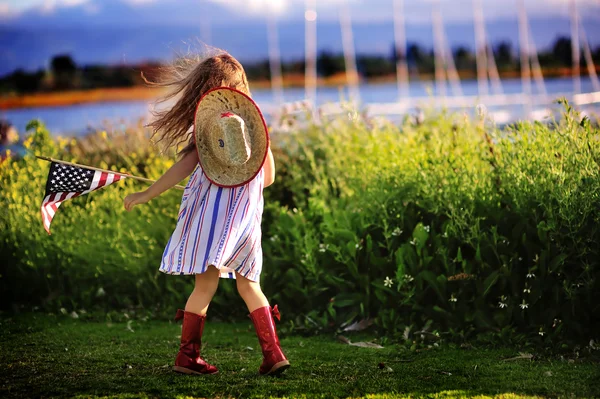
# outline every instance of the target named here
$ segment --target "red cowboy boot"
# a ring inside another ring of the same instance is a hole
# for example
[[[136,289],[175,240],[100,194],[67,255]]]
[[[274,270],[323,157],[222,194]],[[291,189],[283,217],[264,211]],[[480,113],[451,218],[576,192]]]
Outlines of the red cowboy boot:
[[[274,318],[275,317],[280,321],[280,315],[276,304],[272,309],[268,306],[257,309],[252,312],[250,316],[255,327],[258,338],[262,349],[263,357],[263,361],[259,369],[259,374],[264,375],[278,375],[291,366],[289,362],[284,355],[280,347],[280,343],[276,332]]]
[[[197,314],[178,309],[175,319],[177,321],[183,319],[180,349],[175,361],[174,371],[186,374],[213,374],[218,373],[218,369],[214,366],[207,363],[200,357],[201,341],[206,316],[201,316]]]

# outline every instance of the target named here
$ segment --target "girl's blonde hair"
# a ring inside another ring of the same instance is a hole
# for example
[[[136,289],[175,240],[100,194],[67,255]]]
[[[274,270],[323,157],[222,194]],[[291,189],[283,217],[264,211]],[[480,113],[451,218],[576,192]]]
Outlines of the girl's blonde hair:
[[[217,87],[229,87],[250,95],[246,74],[241,64],[233,57],[224,51],[216,55],[208,57],[197,56],[193,57],[188,56],[177,59],[173,64],[162,69],[157,81],[152,82],[143,77],[148,85],[169,88],[168,92],[157,101],[157,105],[174,99],[175,103],[171,108],[153,111],[154,119],[148,126],[153,130],[152,139],[168,148],[177,148],[184,143],[188,143],[179,154],[185,155],[194,149],[193,135],[190,129],[194,123],[196,107],[201,97],[208,91]]]

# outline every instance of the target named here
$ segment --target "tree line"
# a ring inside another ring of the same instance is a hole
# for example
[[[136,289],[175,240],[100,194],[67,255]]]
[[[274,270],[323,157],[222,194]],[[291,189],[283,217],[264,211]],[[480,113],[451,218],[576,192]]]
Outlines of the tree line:
[[[41,69],[35,72],[27,72],[20,69],[0,79],[0,94],[18,93],[23,94],[40,92],[117,87],[130,87],[144,84],[140,73],[151,76],[162,66],[157,61],[134,66],[121,65],[117,66],[97,65],[78,66],[72,56],[67,54],[60,54],[51,59],[49,70]],[[377,55],[359,54],[356,60],[359,74],[366,78],[394,75],[397,59],[405,59],[412,75],[433,74],[435,69],[435,59],[433,50],[422,46],[417,43],[408,43],[406,54],[402,54],[393,47],[388,55]],[[549,48],[538,53],[539,62],[543,69],[571,68],[572,64],[571,38],[559,36]],[[520,61],[517,51],[510,42],[501,42],[492,47],[496,64],[500,73],[518,72],[520,68]],[[317,66],[319,76],[326,78],[346,71],[343,54],[325,51],[318,53]],[[476,56],[471,49],[464,46],[457,46],[452,52],[457,69],[460,73],[475,74],[476,68]],[[270,80],[270,70],[268,60],[244,63],[249,81]],[[282,74],[303,74],[305,70],[304,60],[282,62]],[[600,63],[600,45],[592,51],[592,58],[596,63]],[[582,67],[586,66],[583,53],[580,58]]]

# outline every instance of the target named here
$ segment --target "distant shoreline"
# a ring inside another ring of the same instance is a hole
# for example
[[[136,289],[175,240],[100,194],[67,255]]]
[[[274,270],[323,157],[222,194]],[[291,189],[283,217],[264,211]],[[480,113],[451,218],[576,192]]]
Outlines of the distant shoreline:
[[[93,103],[109,102],[152,101],[164,94],[164,89],[159,89],[142,86],[134,86],[122,88],[108,88],[51,92],[46,92],[31,94],[6,96],[0,97],[0,110],[46,107],[59,107]],[[334,87],[347,85],[346,75],[342,73],[326,78],[318,78],[318,87]],[[284,87],[304,87],[304,75],[288,75],[284,76]],[[544,78],[571,77],[571,68],[557,68],[544,71]],[[362,83],[395,83],[395,75],[360,80]],[[255,81],[250,83],[251,89],[269,89],[271,86],[269,81]],[[511,79],[520,78],[519,70],[501,73],[501,79]],[[421,74],[413,80],[434,82],[434,74]],[[476,74],[469,72],[459,72],[461,80],[476,80]]]

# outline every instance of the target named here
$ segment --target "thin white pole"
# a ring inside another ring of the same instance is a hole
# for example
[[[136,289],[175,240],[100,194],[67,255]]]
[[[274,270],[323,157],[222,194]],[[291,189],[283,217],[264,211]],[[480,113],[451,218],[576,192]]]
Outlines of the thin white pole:
[[[408,99],[410,95],[409,86],[409,78],[407,60],[407,47],[405,31],[404,13],[404,7],[403,0],[394,0],[394,29],[396,57],[396,67],[398,94],[399,98]]]
[[[305,62],[306,66],[305,77],[305,97],[312,103],[312,107],[316,105],[317,67],[316,63],[317,53],[316,37],[317,33],[316,24],[317,17],[316,6],[316,0],[305,0]]]
[[[273,98],[277,104],[283,104],[284,100],[283,89],[283,83],[281,67],[281,62],[279,48],[279,43],[276,18],[274,13],[270,12],[268,16],[267,25],[268,35],[269,61],[271,76],[271,86],[273,94]]]
[[[460,80],[455,64],[451,48],[448,43],[444,32],[442,28],[442,32],[443,50],[446,64],[447,68],[448,79],[451,85],[454,95],[459,96],[463,96]]]
[[[531,42],[530,42],[532,57],[531,57],[533,76],[535,80],[537,88],[541,94],[546,95],[547,93],[544,80],[542,71],[539,62],[537,54],[537,49],[533,40],[533,35],[530,35]]]
[[[529,40],[527,26],[527,18],[524,0],[518,0],[518,9],[519,31],[520,54],[521,62],[521,77],[524,95],[526,96],[526,110],[528,117],[531,110],[531,78],[530,67],[529,44]]]
[[[474,21],[476,53],[478,88],[479,95],[484,96],[488,94],[487,63],[487,58],[484,21],[483,11],[482,7],[481,0],[473,0],[473,11]]]
[[[526,30],[528,35],[529,41],[528,45],[529,49],[532,70],[532,74],[535,80],[538,91],[546,96],[547,92],[545,86],[543,75],[540,64],[538,59],[537,50],[529,24],[527,18],[525,20]]]
[[[360,103],[360,94],[358,86],[359,82],[354,47],[354,43],[350,10],[347,3],[344,3],[341,7],[339,16],[342,36],[342,42],[344,54],[347,80],[349,87],[351,100]]]
[[[580,27],[581,29],[581,38],[583,43],[584,53],[585,58],[588,71],[593,87],[595,91],[600,91],[600,82],[597,75],[589,44],[587,38],[584,28],[582,23]]]
[[[493,91],[497,94],[503,94],[502,82],[501,81],[495,60],[493,50],[491,46],[487,46],[488,56],[487,55],[488,73],[490,78],[491,84]]]
[[[572,72],[574,88],[574,93],[578,95],[581,91],[580,64],[580,52],[579,33],[578,31],[579,27],[577,7],[576,0],[570,0],[571,31],[572,62]]]
[[[495,94],[503,94],[502,84],[495,61],[494,54],[492,47],[488,44],[485,26],[485,21],[482,4],[481,0],[474,0],[474,14],[476,41],[477,69],[479,89],[479,95],[488,95],[488,75],[492,89]]]
[[[439,2],[435,1],[432,5],[432,17],[434,40],[434,51],[435,73],[437,92],[438,95],[442,97],[446,97],[445,64],[444,59],[443,40],[443,36],[441,22],[441,13],[439,7]]]
[[[460,83],[460,79],[458,75],[453,57],[452,51],[447,41],[444,29],[443,18],[442,18],[440,2],[436,1],[436,12],[434,24],[438,27],[437,30],[438,39],[440,43],[439,50],[444,63],[446,75],[451,86],[453,94],[456,96],[462,96],[463,94]]]

